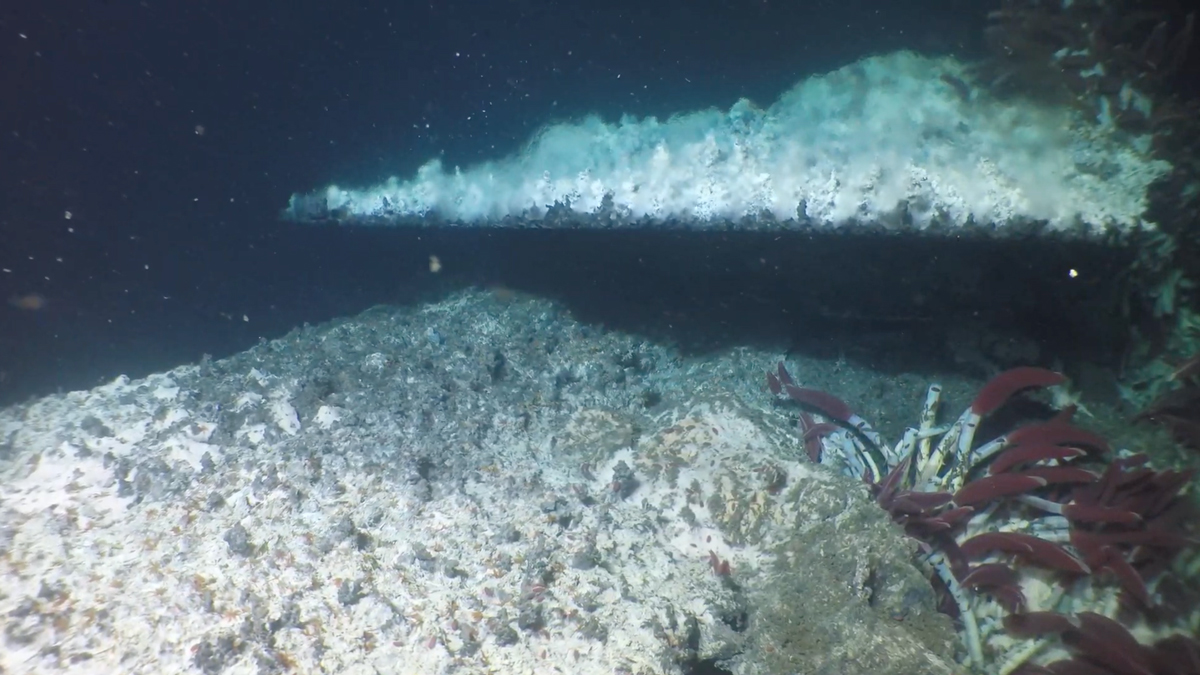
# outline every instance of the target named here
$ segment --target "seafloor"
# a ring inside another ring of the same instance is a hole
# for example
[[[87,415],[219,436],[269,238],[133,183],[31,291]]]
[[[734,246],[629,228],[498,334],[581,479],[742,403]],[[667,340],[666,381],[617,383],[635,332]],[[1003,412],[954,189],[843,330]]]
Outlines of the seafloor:
[[[795,410],[774,400],[763,377],[785,354],[743,347],[697,356],[578,321],[554,302],[475,290],[421,308],[380,308],[351,319],[303,329],[230,358],[34,401],[0,411],[0,673],[530,673],[625,674],[738,673],[960,673],[961,641],[912,558],[915,547],[872,501],[862,483],[809,463],[795,428]],[[891,440],[917,422],[930,374],[874,371],[847,359],[785,357],[798,382],[843,397]],[[944,408],[951,419],[968,404],[983,380],[942,374]],[[988,642],[991,673],[1014,645]],[[1090,406],[1101,423],[1122,431],[1102,405]]]

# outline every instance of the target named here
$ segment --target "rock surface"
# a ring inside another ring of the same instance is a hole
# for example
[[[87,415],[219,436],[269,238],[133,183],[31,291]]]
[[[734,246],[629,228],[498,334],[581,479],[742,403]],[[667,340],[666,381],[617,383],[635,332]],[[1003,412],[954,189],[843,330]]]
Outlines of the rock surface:
[[[529,307],[501,309],[469,338],[494,349],[468,348],[443,332],[452,313],[482,314],[476,297],[421,311],[374,312],[340,324],[297,332],[230,359],[47,398],[0,411],[0,670],[8,672],[284,673],[690,673],[702,662],[732,673],[952,673],[955,636],[948,620],[934,612],[930,586],[910,563],[911,546],[857,483],[808,464],[786,415],[761,408],[697,372],[664,402],[650,404],[646,392],[666,390],[644,356],[630,360],[613,336],[589,335],[567,318],[544,314],[544,326],[514,319]],[[518,349],[520,330],[535,332],[543,342]]]

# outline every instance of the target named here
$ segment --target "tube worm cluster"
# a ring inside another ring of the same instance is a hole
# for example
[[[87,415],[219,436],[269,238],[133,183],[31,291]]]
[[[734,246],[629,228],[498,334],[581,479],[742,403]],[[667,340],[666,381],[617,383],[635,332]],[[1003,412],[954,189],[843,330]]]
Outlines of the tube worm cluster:
[[[1089,114],[1108,115],[1117,126],[1130,131],[1156,130],[1184,121],[1195,112],[1160,95],[1178,78],[1186,77],[1195,39],[1196,11],[1187,11],[1186,5],[1169,1],[1087,0],[1065,3],[1048,3],[1037,0],[1004,0],[1001,8],[990,13],[985,38],[992,56],[978,68],[977,79],[994,91],[1030,94],[1077,106]],[[1149,105],[1149,95],[1156,99],[1156,105]]]
[[[1161,396],[1137,416],[1136,420],[1145,420],[1160,424],[1169,430],[1178,442],[1200,452],[1200,355],[1195,355],[1179,367],[1170,375],[1169,381],[1177,387]]]
[[[1000,374],[982,388],[970,406],[951,426],[936,426],[940,388],[929,388],[919,428],[912,428],[892,447],[844,402],[827,393],[800,387],[781,364],[766,376],[769,390],[800,405],[808,458],[863,478],[878,504],[921,545],[923,563],[930,568],[934,585],[944,594],[943,610],[961,620],[970,665],[983,668],[984,654],[976,612],[981,602],[996,602],[1008,613],[1002,627],[1016,637],[1057,636],[1072,658],[1035,666],[1031,649],[1009,659],[1000,672],[1138,675],[1177,675],[1200,672],[1200,641],[1184,635],[1165,639],[1152,646],[1142,646],[1120,623],[1089,610],[1070,615],[1029,608],[1022,586],[1023,572],[1033,568],[1051,574],[1066,596],[1083,582],[1117,587],[1120,613],[1166,624],[1199,601],[1169,571],[1181,551],[1196,544],[1196,513],[1183,493],[1195,470],[1155,470],[1143,454],[1115,453],[1103,437],[1073,424],[1074,408],[1065,408],[1047,419],[1030,420],[984,442],[975,437],[981,423],[1025,391],[1063,384],[1064,375],[1039,368],[1018,368]],[[1125,644],[1126,661],[1106,657],[1116,644]]]

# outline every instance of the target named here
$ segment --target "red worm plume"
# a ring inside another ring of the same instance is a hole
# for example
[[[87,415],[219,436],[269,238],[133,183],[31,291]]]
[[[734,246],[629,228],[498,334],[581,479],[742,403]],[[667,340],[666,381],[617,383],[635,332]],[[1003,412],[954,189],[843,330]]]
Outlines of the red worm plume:
[[[1032,638],[1052,634],[1059,634],[1078,627],[1077,623],[1065,615],[1049,611],[1036,611],[1008,615],[1002,620],[1006,632],[1015,637]]]
[[[1019,367],[1001,373],[984,385],[971,405],[972,412],[980,416],[984,416],[996,410],[1017,392],[1028,388],[1054,386],[1066,381],[1065,376],[1056,372],[1036,367]]]
[[[978,535],[966,540],[960,546],[961,553],[968,558],[975,558],[990,551],[999,551],[1017,554],[1028,560],[1052,569],[1081,574],[1088,574],[1092,571],[1084,562],[1056,544],[1031,535],[1016,533],[1005,533],[993,532]]]
[[[1045,479],[1048,484],[1060,484],[1064,483],[1083,484],[1093,484],[1101,477],[1096,472],[1089,470],[1071,466],[1057,466],[1053,467],[1035,466],[1022,470],[1021,475],[1034,476]]]
[[[954,495],[954,503],[960,506],[967,506],[1002,497],[1027,492],[1047,485],[1047,481],[1040,477],[1011,473],[1004,473],[977,479],[967,484]]]
[[[1045,460],[1064,460],[1071,459],[1087,454],[1084,450],[1075,447],[1041,443],[1025,445],[1015,445],[995,458],[987,470],[991,474],[998,474],[1020,465]]]
[[[1007,442],[1013,445],[1022,444],[1069,445],[1077,447],[1093,448],[1106,453],[1111,452],[1111,446],[1104,438],[1097,434],[1085,430],[1068,423],[1054,421],[1025,425],[1006,435]]]
[[[850,406],[843,401],[825,392],[788,384],[784,387],[789,397],[801,404],[810,406],[826,416],[846,423],[854,414]]]

